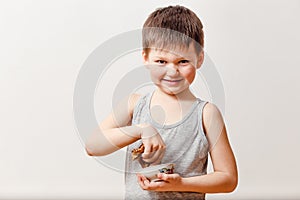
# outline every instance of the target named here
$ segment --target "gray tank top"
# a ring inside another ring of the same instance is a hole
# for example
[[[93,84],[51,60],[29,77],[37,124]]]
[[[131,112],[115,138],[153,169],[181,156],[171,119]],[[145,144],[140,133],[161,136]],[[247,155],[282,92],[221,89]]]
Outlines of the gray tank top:
[[[182,177],[189,177],[202,175],[207,173],[207,164],[209,147],[208,146],[208,142],[204,133],[202,125],[202,111],[204,106],[207,102],[200,100],[198,97],[188,112],[183,118],[183,119],[173,124],[165,125],[160,124],[152,119],[150,112],[150,104],[152,95],[155,91],[152,91],[139,99],[134,109],[133,114],[132,125],[136,124],[149,123],[154,127],[155,127],[160,134],[166,145],[166,151],[161,163],[175,163],[175,169],[174,173],[178,173]],[[141,139],[127,146],[125,177],[125,199],[181,199],[205,199],[205,193],[187,192],[156,192],[143,190],[139,185],[137,181],[137,177],[135,173],[142,169],[138,161],[132,161],[131,154],[132,149],[137,148],[142,144]]]

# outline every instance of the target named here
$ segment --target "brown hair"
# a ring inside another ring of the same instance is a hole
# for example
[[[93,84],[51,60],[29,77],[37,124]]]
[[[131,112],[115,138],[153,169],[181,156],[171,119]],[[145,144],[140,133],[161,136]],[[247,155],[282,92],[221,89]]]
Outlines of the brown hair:
[[[164,47],[173,48],[178,46],[183,47],[189,47],[190,43],[193,42],[197,53],[200,53],[204,46],[204,39],[203,26],[200,20],[194,12],[185,7],[177,5],[178,6],[170,6],[162,8],[157,9],[149,15],[145,22],[143,26],[142,40],[143,42],[143,49],[147,54],[150,48],[159,48],[163,49]]]

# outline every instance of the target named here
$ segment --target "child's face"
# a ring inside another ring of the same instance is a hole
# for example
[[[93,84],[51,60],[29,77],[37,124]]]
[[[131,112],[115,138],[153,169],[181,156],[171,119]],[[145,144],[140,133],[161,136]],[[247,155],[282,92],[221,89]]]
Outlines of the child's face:
[[[147,66],[150,71],[151,78],[155,85],[157,85],[160,89],[168,94],[175,95],[180,93],[188,89],[190,85],[193,81],[195,77],[196,71],[201,65],[203,61],[204,56],[203,51],[198,55],[195,50],[194,45],[190,45],[189,48],[180,49],[180,48],[170,51],[166,49],[162,50],[152,48],[147,54],[143,51],[143,56],[144,62]]]

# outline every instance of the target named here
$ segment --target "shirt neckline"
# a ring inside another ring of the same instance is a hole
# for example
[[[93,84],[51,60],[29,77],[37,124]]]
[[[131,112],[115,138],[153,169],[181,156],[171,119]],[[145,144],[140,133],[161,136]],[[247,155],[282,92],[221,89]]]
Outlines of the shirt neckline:
[[[154,120],[151,115],[150,108],[151,100],[155,91],[154,89],[149,95],[149,99],[148,97],[146,106],[147,108],[147,113],[150,120],[150,123],[156,127],[162,129],[167,129],[175,127],[181,124],[189,118],[195,109],[195,107],[199,104],[201,100],[198,98],[196,98],[196,99],[193,103],[186,115],[180,120],[172,124],[161,124]]]

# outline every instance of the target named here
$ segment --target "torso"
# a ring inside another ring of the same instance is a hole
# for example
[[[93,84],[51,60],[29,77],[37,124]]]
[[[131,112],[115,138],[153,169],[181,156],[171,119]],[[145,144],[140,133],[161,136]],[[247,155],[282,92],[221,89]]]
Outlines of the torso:
[[[158,131],[165,143],[167,148],[163,158],[162,163],[175,163],[175,172],[184,177],[197,176],[206,174],[208,151],[209,149],[207,140],[202,127],[202,112],[205,102],[197,98],[193,102],[186,101],[182,104],[184,109],[182,114],[174,108],[179,108],[170,101],[159,106],[157,101],[152,97],[153,93],[142,96],[137,102],[133,112],[132,124],[150,123]],[[138,140],[127,147],[125,180],[126,190],[126,199],[197,199],[204,199],[206,195],[199,193],[177,192],[154,192],[142,190],[138,184],[135,173],[142,169],[138,162],[131,161],[131,150],[138,147],[142,142]],[[166,116],[162,118],[160,114],[165,112],[162,110],[165,110]],[[171,105],[175,106],[172,109]]]

